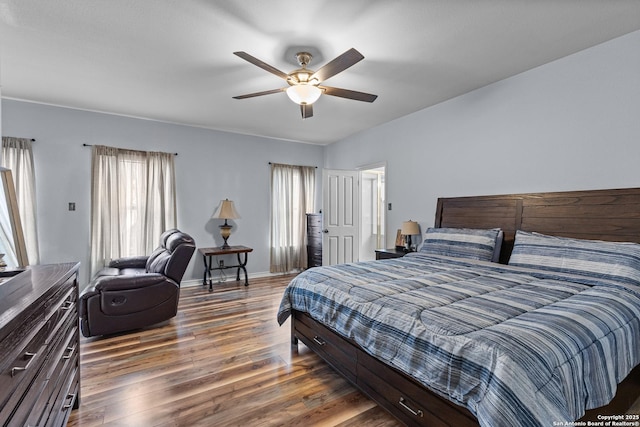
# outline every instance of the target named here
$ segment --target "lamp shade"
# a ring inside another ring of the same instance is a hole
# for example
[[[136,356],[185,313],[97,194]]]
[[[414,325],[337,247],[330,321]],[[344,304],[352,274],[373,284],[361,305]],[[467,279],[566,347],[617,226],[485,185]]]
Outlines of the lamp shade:
[[[311,84],[297,84],[289,87],[286,91],[289,98],[294,102],[301,105],[308,105],[313,104],[321,95],[323,91],[316,86]]]
[[[215,212],[213,213],[212,218],[219,219],[237,219],[241,217],[236,210],[233,201],[226,199],[221,201]]]
[[[408,220],[410,221],[405,221],[402,223],[401,230],[401,234],[404,235],[416,235],[420,234],[419,227],[418,223],[414,221]]]

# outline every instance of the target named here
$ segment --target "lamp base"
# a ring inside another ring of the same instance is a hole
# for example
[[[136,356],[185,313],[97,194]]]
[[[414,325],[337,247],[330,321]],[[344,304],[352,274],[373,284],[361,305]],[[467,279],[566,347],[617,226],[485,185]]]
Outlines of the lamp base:
[[[411,252],[412,250],[412,248],[411,235],[407,235],[405,239],[405,244],[404,251],[407,252]]]
[[[229,249],[230,247],[227,242],[231,232],[232,226],[227,224],[225,219],[225,224],[219,226],[221,235],[224,241],[223,245],[220,247],[223,249]]]

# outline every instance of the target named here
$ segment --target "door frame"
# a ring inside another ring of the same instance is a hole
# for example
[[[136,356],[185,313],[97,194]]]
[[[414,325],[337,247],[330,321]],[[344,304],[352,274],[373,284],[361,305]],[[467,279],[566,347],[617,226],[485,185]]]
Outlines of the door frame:
[[[355,169],[346,169],[322,168],[322,207],[323,251],[323,265],[329,265],[328,246],[328,230],[326,217],[329,213],[327,209],[328,192],[327,173],[333,171],[340,171],[355,175],[357,181],[355,190],[352,195],[352,203],[355,203],[354,207],[357,211],[354,217],[356,232],[357,257],[353,261],[360,261],[360,249],[362,245],[362,238],[360,230],[362,220],[361,203],[362,194],[361,193],[361,184],[362,172],[371,169],[375,169],[384,168],[385,175],[384,186],[385,199],[387,192],[387,161],[382,161],[360,166]],[[387,234],[387,210],[385,205],[384,223],[382,225],[386,242]]]
[[[361,166],[356,169],[359,173],[360,191],[360,196],[362,199],[362,173],[369,170],[384,168],[383,192],[385,196],[385,203],[387,199],[387,161],[381,161],[373,163]],[[387,211],[387,206],[383,206],[384,216],[381,226],[382,232],[383,233],[382,248],[386,248],[387,244],[386,242],[387,238],[387,220],[388,216]],[[360,200],[359,227],[362,227],[363,212],[362,207],[362,200]],[[363,249],[363,237],[361,231],[359,234],[359,248]],[[359,254],[359,259],[362,260],[362,252],[360,249]],[[370,259],[375,259],[375,255],[372,253]]]

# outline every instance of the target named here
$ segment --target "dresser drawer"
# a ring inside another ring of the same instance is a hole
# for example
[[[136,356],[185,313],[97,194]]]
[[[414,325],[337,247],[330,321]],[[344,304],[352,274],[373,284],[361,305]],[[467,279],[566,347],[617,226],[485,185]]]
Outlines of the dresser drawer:
[[[14,370],[12,376],[12,369],[17,366],[16,364],[25,357],[25,353],[32,353],[37,352],[41,341],[46,341],[47,336],[47,332],[41,330],[45,326],[46,320],[44,302],[41,302],[35,310],[23,316],[19,317],[9,326],[10,330],[5,336],[0,347],[0,406],[3,402],[2,397],[6,389],[7,379],[14,377],[17,371]]]
[[[49,419],[46,424],[46,426],[66,426],[71,410],[78,408],[79,404],[80,371],[76,366],[71,375],[67,378],[64,386],[61,390],[53,404],[51,413]]]
[[[71,318],[78,319],[77,306],[78,293],[75,287],[65,286],[58,294],[56,299],[51,301],[47,304],[48,318],[48,322],[51,326],[52,333],[50,335],[48,342],[50,342],[60,334],[60,328]]]
[[[307,268],[315,267],[322,265],[322,240],[323,236],[322,229],[322,214],[307,214],[307,227],[306,229],[307,233],[306,237],[307,241]]]
[[[77,340],[78,329],[76,319],[68,319],[70,320],[65,326],[67,335],[65,339],[60,341],[60,343],[52,354],[51,361],[51,365],[47,387],[45,394],[47,397],[46,411],[43,413],[43,417],[38,421],[37,425],[62,425],[58,422],[53,422],[62,416],[66,419],[73,405],[77,395],[77,379],[79,360],[79,348]]]
[[[314,260],[322,260],[322,252],[321,248],[319,248],[311,246],[307,246],[307,251],[308,257]]]
[[[38,345],[35,352],[25,352],[24,358],[14,361],[14,366],[8,374],[9,378],[7,382],[9,389],[4,389],[3,392],[11,390],[10,396],[6,404],[0,412],[0,419],[12,421],[8,425],[28,425],[27,417],[32,413],[38,398],[42,395],[47,384],[46,370],[43,367],[47,357],[46,353],[47,347],[44,336],[38,336]],[[37,408],[34,412],[38,413]]]
[[[307,317],[297,312],[295,314],[295,328],[298,333],[297,335],[304,343],[318,354],[334,368],[345,376],[346,378],[355,383],[356,379],[356,348],[351,346],[339,345],[344,339],[331,330],[316,322],[309,322]]]
[[[394,249],[379,249],[375,251],[376,255],[376,260],[400,258],[407,254],[402,250]]]
[[[37,323],[30,323],[30,326],[38,326],[35,335],[25,344],[18,348],[18,352],[7,363],[3,365],[3,369],[0,375],[0,419],[8,419],[14,407],[20,403],[24,394],[28,391],[31,386],[37,382],[36,378],[42,366],[46,359],[47,341],[49,337],[49,329],[43,319]]]

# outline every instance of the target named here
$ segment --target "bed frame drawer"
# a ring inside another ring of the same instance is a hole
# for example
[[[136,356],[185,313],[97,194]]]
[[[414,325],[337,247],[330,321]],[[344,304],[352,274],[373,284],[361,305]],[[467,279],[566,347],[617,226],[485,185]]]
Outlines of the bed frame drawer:
[[[477,426],[478,422],[472,414],[464,408],[454,404],[445,399],[426,391],[423,387],[401,372],[386,365],[365,353],[361,350],[358,359],[358,386],[382,406],[408,425],[441,426]]]
[[[384,364],[367,353],[353,342],[339,335],[303,313],[293,310],[292,336],[301,340],[336,370],[377,403],[405,424],[409,426],[452,427],[478,427],[478,420],[465,408],[454,404],[426,389],[414,380],[401,372]]]
[[[345,341],[334,332],[317,322],[311,322],[309,318],[305,316],[297,315],[295,318],[296,336],[334,368],[349,380],[355,384],[357,377],[356,372],[357,352],[355,347],[340,345]]]
[[[384,408],[388,411],[394,413],[394,415],[407,425],[411,425],[439,427],[445,427],[450,426],[448,425],[426,408],[423,401],[410,398],[406,391],[401,391],[372,372],[364,367],[360,366],[359,370],[358,385],[362,391],[368,395]]]

